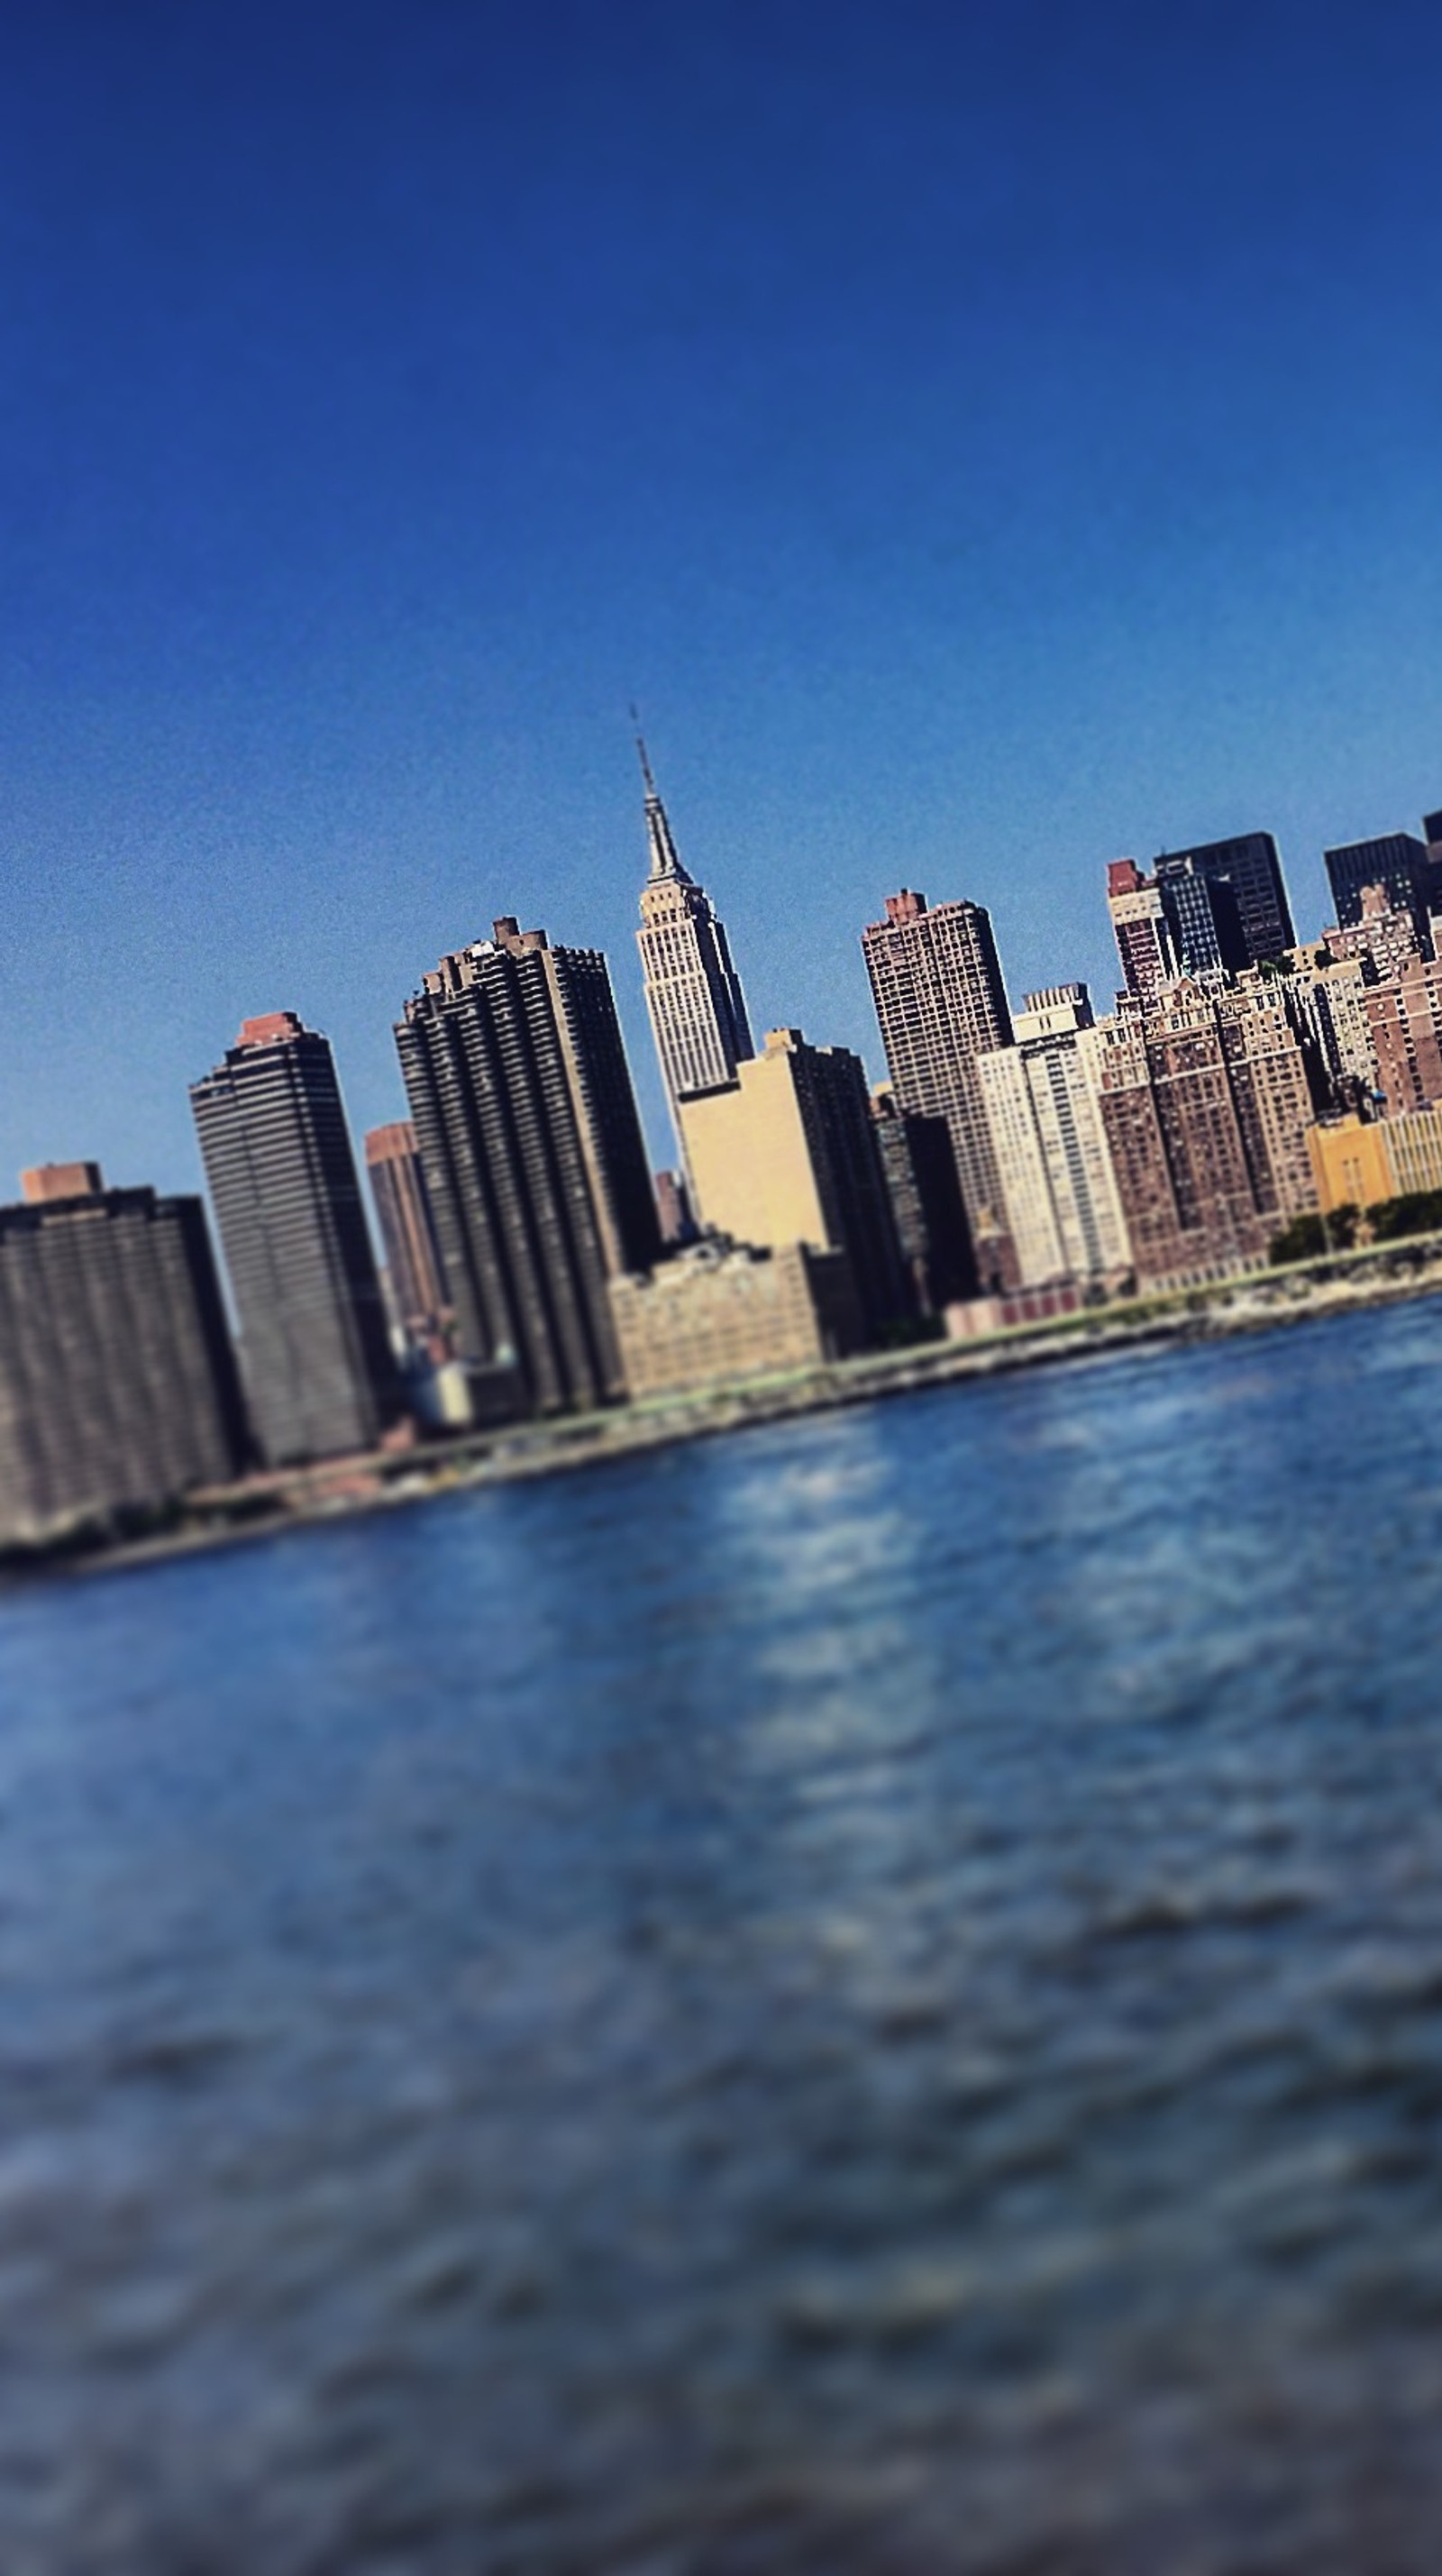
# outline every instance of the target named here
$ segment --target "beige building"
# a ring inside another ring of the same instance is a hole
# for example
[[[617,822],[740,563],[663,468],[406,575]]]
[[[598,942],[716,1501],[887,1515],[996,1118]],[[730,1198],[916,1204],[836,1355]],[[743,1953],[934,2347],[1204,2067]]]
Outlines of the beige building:
[[[796,1029],[769,1031],[761,1054],[739,1063],[733,1083],[680,1102],[679,1114],[697,1216],[705,1227],[741,1243],[775,1249],[797,1243],[844,1252],[849,1258],[863,1315],[873,1331],[907,1310],[910,1303],[861,1060],[846,1049],[810,1046]]]
[[[1325,1215],[1345,1205],[1362,1209],[1397,1196],[1442,1189],[1442,1108],[1432,1108],[1368,1124],[1353,1116],[1312,1127],[1308,1139],[1320,1210]]]
[[[794,1240],[773,1251],[708,1242],[691,1248],[652,1272],[612,1280],[610,1294],[627,1390],[632,1399],[821,1364],[857,1350],[863,1337],[848,1265],[841,1253],[817,1251]]]
[[[977,1063],[1021,1286],[1027,1288],[1066,1278],[1099,1282],[1118,1281],[1130,1268],[1130,1246],[1099,1106],[1100,1058],[1086,985],[1070,984],[1030,994],[1013,1022],[1015,1044],[978,1057]]]

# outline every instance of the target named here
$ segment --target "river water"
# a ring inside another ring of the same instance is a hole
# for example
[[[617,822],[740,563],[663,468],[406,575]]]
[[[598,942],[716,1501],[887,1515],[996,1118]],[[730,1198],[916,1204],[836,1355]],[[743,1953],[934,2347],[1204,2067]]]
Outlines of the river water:
[[[1432,2576],[1442,2519],[1442,1305],[1422,1303],[1210,1348],[1126,1356],[896,1401],[167,1564],[12,1594],[0,1604],[0,2564],[5,2576],[1038,2576]]]

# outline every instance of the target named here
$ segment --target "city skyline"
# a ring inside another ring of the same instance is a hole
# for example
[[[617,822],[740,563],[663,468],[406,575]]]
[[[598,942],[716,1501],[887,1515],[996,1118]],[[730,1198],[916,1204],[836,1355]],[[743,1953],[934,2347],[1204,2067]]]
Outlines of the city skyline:
[[[640,8],[622,46],[601,22],[367,14],[363,44],[324,6],[301,30],[263,3],[230,32],[148,12],[139,31],[64,6],[18,31],[0,116],[0,199],[18,249],[0,305],[7,580],[0,610],[7,939],[0,957],[0,1169],[74,1150],[179,1187],[198,1176],[171,1069],[197,1074],[242,1013],[286,1000],[333,1035],[358,1131],[397,1113],[384,1019],[415,969],[515,903],[611,956],[656,1154],[665,1140],[631,973],[635,831],[624,709],[640,701],[683,851],[727,920],[754,1018],[872,1053],[864,979],[845,934],[900,880],[989,908],[1012,992],[1111,976],[1092,875],[1106,860],[1263,826],[1280,839],[1302,930],[1320,921],[1320,851],[1405,827],[1437,800],[1434,289],[1441,228],[1428,115],[1442,27],[1426,12],[960,12],[839,8],[811,30],[786,13],[734,44],[718,20]],[[77,1032],[63,1072],[52,1044],[57,1009]],[[655,186],[655,136],[685,136]]]
[[[637,959],[633,909],[632,927],[616,953],[600,948],[614,969],[620,963],[615,992],[616,1008],[642,1123],[649,1165],[653,1173],[677,1165],[677,1144],[657,1055],[656,1034],[646,1006],[643,968]],[[1108,923],[1108,872],[1120,863],[1116,853],[1091,873],[1092,910],[1103,926],[1092,945],[1092,973],[1053,973],[1049,984],[1082,982],[1097,996],[1116,997],[1125,987],[1114,927]],[[10,1124],[21,1141],[16,1171],[38,1160],[58,1160],[87,1155],[117,1169],[113,1148],[106,1150],[96,1133],[77,1136],[78,1119],[71,1118],[67,1137],[37,1140],[21,1102],[18,1111],[0,1101],[0,1133]],[[844,1039],[832,1025],[816,1031],[815,1043],[847,1045],[862,1058],[872,1083],[889,1079],[889,1068],[864,963],[859,974],[865,1008],[852,1016],[852,1037]],[[1311,906],[1297,900],[1295,880],[1279,835],[1271,834],[1279,846],[1282,886],[1300,920],[1314,925],[1295,934],[1303,944],[1320,937],[1322,929],[1336,919],[1337,905],[1326,862],[1338,849],[1334,839],[1317,850],[1313,872],[1322,891]],[[357,1141],[372,1127],[387,1126],[405,1115],[405,1090],[396,1073],[392,1054],[389,1088],[377,1092],[375,1076],[366,1086],[367,1114],[357,1105],[356,1086],[343,1076],[342,1089],[348,1127]],[[926,897],[933,907],[949,903],[973,904],[990,912],[1002,983],[1009,1000],[1020,1005],[1023,979],[1009,963],[1011,952],[1005,915],[959,889]],[[653,807],[666,812],[647,773],[637,833],[638,863],[631,890],[632,905],[655,873]],[[785,1009],[783,995],[776,1010],[765,1016],[752,1009],[753,1034],[769,1027],[803,1025],[799,1011]],[[1424,798],[1411,822],[1374,834],[1357,834],[1349,849],[1372,839],[1416,839],[1412,826],[1430,806],[1430,797]],[[175,1160],[194,1186],[204,1180],[203,1170],[187,1121],[183,1139],[190,1152],[179,1151]],[[1195,841],[1175,841],[1151,854],[1127,854],[1144,875],[1165,857],[1196,847]],[[833,923],[837,950],[855,948],[857,964],[861,962],[861,935],[868,925],[862,920],[850,925]],[[494,915],[490,914],[453,939],[442,953],[459,952],[475,941],[490,937]],[[135,1176],[157,1188],[178,1187],[173,1166],[166,1172],[154,1166]],[[743,937],[730,943],[741,988],[748,984],[749,956]],[[246,1017],[264,1016],[254,999],[241,993],[235,1008]],[[267,1002],[263,1008],[307,1013],[289,999]],[[756,983],[766,989],[765,950],[758,947]],[[394,999],[379,1004],[386,1029],[397,1006]],[[325,1031],[341,1061],[343,1053],[328,1024]],[[539,915],[543,904],[527,899],[525,910]],[[380,1115],[368,1115],[378,1096],[381,1102]],[[567,924],[570,945],[582,946]],[[414,963],[401,973],[414,979]],[[1109,1001],[1098,998],[1097,1008],[1106,1009]],[[1240,824],[1231,839],[1250,828]],[[1442,815],[1430,813],[1431,823],[1442,821]],[[323,1003],[317,1006],[320,1017],[326,1017]],[[200,1078],[187,1074],[182,1084]]]

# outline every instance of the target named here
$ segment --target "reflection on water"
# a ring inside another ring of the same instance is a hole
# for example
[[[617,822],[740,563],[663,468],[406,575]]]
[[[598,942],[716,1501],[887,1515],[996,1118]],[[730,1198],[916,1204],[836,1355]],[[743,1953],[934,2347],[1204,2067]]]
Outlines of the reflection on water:
[[[8,1601],[0,1608],[0,2087],[0,2567],[27,2576],[488,2576],[839,2571],[1431,2572],[1442,2509],[1442,2208],[1435,2176],[1442,2102],[1441,1315],[1422,1304],[1223,1349],[1156,1355],[949,1392]]]

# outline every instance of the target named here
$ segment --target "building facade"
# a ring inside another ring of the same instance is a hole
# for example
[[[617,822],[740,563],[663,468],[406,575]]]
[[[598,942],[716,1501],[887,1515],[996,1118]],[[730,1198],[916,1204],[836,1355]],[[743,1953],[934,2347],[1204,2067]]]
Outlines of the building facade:
[[[1324,864],[1332,893],[1337,925],[1345,930],[1362,919],[1364,891],[1374,886],[1384,887],[1390,906],[1411,913],[1421,953],[1430,957],[1434,951],[1429,918],[1439,899],[1437,867],[1425,843],[1412,834],[1399,832],[1325,850]]]
[[[681,864],[665,810],[641,745],[649,867],[640,900],[641,924],[638,934],[646,1000],[664,1086],[677,1134],[681,1138],[680,1102],[735,1079],[738,1066],[753,1055],[753,1045],[740,981],[731,959],[725,929],[705,893]]]
[[[661,1237],[657,1209],[639,1115],[606,959],[600,950],[550,945],[543,931],[520,932],[513,916],[495,923],[495,937],[513,953],[539,952],[546,977],[607,1269],[613,1275],[650,1266],[659,1257]]]
[[[1171,1285],[1217,1277],[1264,1262],[1271,1239],[1291,1216],[1317,1204],[1306,1138],[1325,1088],[1284,977],[1258,978],[1217,992],[1183,978],[1152,1007],[1128,999],[1096,1030],[1102,1115],[1138,1283]]]
[[[1386,981],[1431,952],[1430,939],[1425,947],[1413,908],[1395,902],[1385,885],[1378,883],[1362,887],[1356,919],[1327,929],[1322,940],[1329,955],[1340,963],[1359,958],[1371,967],[1370,981]]]
[[[697,1212],[704,1225],[739,1243],[776,1248],[796,1242],[843,1252],[850,1262],[862,1316],[873,1334],[911,1311],[912,1303],[878,1151],[863,1065],[848,1049],[811,1047],[795,1029],[768,1032],[762,1054],[740,1064],[735,1083],[681,1103],[681,1116]]]
[[[1409,962],[1392,980],[1366,988],[1363,1000],[1383,1105],[1389,1118],[1442,1101],[1442,960],[1426,956]]]
[[[1127,992],[1146,1002],[1153,1002],[1180,971],[1170,920],[1156,878],[1146,876],[1131,859],[1126,858],[1109,863],[1107,873],[1107,904]]]
[[[667,1168],[654,1174],[653,1183],[662,1244],[669,1248],[678,1248],[694,1241],[698,1232],[690,1203],[690,1197],[684,1173],[679,1170]]]
[[[227,1481],[243,1469],[249,1446],[244,1410],[201,1201],[195,1197],[159,1197],[149,1188],[105,1189],[97,1165],[50,1166],[24,1177],[25,1203],[0,1208],[0,1541],[31,1540],[72,1521],[130,1506],[156,1506],[196,1486]]]
[[[1195,975],[1220,966],[1237,969],[1283,956],[1295,938],[1276,841],[1270,833],[1258,832],[1160,855],[1155,863],[1156,880],[1171,919],[1181,971]]]
[[[903,1111],[945,1118],[950,1133],[979,1282],[983,1287],[1015,1285],[1015,1258],[1006,1233],[1003,1197],[977,1070],[978,1056],[1011,1044],[1011,1020],[990,920],[985,908],[962,899],[928,907],[925,895],[905,889],[886,899],[886,918],[863,931],[862,945],[895,1099]]]
[[[1118,1285],[1130,1268],[1130,1245],[1099,1103],[1100,1063],[1087,987],[1074,983],[1029,994],[1014,1021],[1014,1045],[977,1059],[1021,1286],[1028,1288],[1068,1277],[1095,1286]]]
[[[613,1280],[610,1289],[627,1389],[633,1399],[828,1363],[860,1349],[864,1336],[849,1264],[843,1254],[792,1241],[770,1250],[711,1241],[695,1245],[652,1273]]]
[[[528,1407],[547,1413],[611,1400],[624,1390],[606,1282],[626,1253],[631,1187],[622,1157],[612,1159],[618,1132],[628,1145],[631,1121],[614,1116],[613,1009],[603,1012],[595,989],[606,968],[598,953],[551,950],[542,932],[519,933],[511,916],[501,918],[492,937],[442,959],[409,1003],[395,1034],[462,1355],[475,1369],[514,1368]],[[635,1249],[644,1257],[656,1242],[654,1207],[643,1161],[640,1171],[651,1225],[637,1224]],[[588,1031],[607,1020],[599,1064],[588,1054]],[[586,1010],[567,1010],[578,987],[587,994]]]
[[[267,1462],[279,1466],[375,1446],[402,1418],[405,1406],[387,1331],[379,1282],[330,1044],[288,1011],[248,1020],[220,1066],[191,1087],[190,1097],[213,1208],[240,1323],[243,1369],[254,1427]]]
[[[873,1088],[872,1109],[876,1140],[903,1264],[919,1311],[933,1315],[972,1293],[975,1278],[970,1239],[949,1128],[944,1118],[901,1110],[889,1085]]]
[[[394,1121],[367,1132],[364,1141],[365,1161],[384,1251],[392,1304],[397,1322],[412,1340],[423,1343],[440,1333],[445,1314],[446,1300],[433,1224],[413,1121]]]

